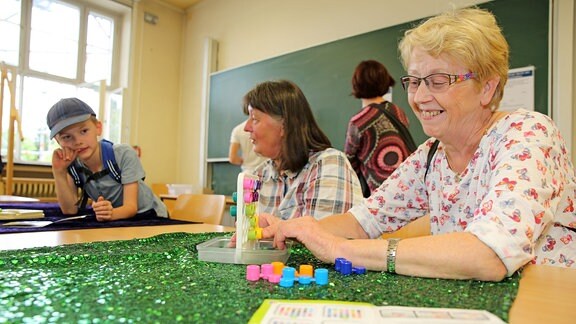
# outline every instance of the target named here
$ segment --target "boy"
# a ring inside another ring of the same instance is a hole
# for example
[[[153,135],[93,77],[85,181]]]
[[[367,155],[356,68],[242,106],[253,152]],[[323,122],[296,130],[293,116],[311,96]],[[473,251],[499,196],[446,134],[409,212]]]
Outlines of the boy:
[[[129,218],[144,213],[161,217],[168,217],[166,207],[143,181],[145,173],[134,149],[126,144],[119,144],[113,145],[105,140],[99,141],[98,137],[102,132],[102,124],[96,117],[95,112],[84,102],[76,98],[68,98],[59,100],[49,111],[47,117],[47,124],[51,131],[50,138],[55,138],[61,148],[56,149],[53,153],[52,162],[52,169],[55,181],[58,202],[64,214],[75,214],[85,207],[87,196],[93,200],[92,207],[98,221],[110,221]],[[82,188],[82,194],[78,198],[78,187]],[[110,151],[109,158],[105,155]]]

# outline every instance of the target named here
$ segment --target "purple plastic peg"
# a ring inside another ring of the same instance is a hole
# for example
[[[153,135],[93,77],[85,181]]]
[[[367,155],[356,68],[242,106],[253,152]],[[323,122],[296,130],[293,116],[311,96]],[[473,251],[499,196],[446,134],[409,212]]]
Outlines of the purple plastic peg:
[[[335,261],[335,270],[339,272],[341,271],[342,263],[347,259],[343,258],[336,258]]]
[[[352,264],[350,261],[346,260],[342,262],[340,272],[344,275],[348,275],[352,274]]]

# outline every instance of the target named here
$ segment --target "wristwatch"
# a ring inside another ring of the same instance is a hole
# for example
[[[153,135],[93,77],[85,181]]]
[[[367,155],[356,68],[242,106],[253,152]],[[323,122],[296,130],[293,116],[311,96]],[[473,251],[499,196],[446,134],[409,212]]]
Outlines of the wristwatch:
[[[392,273],[396,273],[395,269],[396,253],[398,243],[400,239],[391,238],[393,239],[388,239],[387,258],[387,272]]]

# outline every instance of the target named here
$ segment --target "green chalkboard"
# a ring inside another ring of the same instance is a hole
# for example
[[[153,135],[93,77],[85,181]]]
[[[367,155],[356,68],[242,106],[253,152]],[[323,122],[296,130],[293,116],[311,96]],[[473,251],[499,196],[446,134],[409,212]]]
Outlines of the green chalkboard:
[[[405,30],[412,28],[419,20],[378,30],[287,54],[226,71],[215,73],[211,76],[208,135],[208,159],[226,158],[228,154],[230,132],[235,125],[246,119],[241,106],[243,95],[258,83],[268,80],[288,79],[299,85],[308,99],[319,124],[337,149],[343,149],[347,125],[351,116],[360,109],[360,101],[350,96],[351,90],[350,80],[355,67],[361,60],[374,59],[382,62],[397,81],[405,72],[398,57],[397,45]],[[547,113],[548,93],[548,38],[549,2],[540,0],[497,0],[478,6],[494,12],[510,45],[510,68],[522,67],[531,65],[535,67],[535,106],[537,111]],[[219,180],[212,184],[214,192],[228,194],[235,190],[235,181],[238,169],[224,166],[225,162],[214,163],[211,169]],[[392,93],[394,103],[405,109],[410,121],[410,130],[417,142],[421,143],[427,138],[409,107],[406,96],[398,81]]]

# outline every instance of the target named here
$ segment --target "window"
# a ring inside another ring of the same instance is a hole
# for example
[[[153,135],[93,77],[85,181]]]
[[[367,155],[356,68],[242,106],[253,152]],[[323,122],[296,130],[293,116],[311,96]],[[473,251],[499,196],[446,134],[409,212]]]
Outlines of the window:
[[[78,50],[80,41],[79,37],[80,15],[80,8],[75,6],[69,5],[63,2],[39,0],[33,0],[31,19],[29,55],[29,68],[34,71],[43,72],[71,79],[77,78]]]
[[[20,7],[20,1],[12,0],[0,0],[0,39],[2,40],[0,48],[0,61],[13,65],[18,65],[18,60],[19,48],[21,12]]]
[[[104,125],[104,136],[115,142],[120,141],[121,123],[122,92],[119,85],[120,74],[123,70],[119,63],[120,47],[119,43],[122,19],[130,14],[128,9],[108,0],[0,0],[0,62],[11,71],[15,71],[16,87],[15,96],[17,109],[20,117],[23,141],[16,140],[14,161],[21,163],[50,163],[53,150],[57,147],[57,142],[49,140],[49,130],[46,124],[46,115],[51,106],[61,98],[78,97],[93,108]],[[2,155],[6,156],[10,107],[10,92],[4,87],[4,99],[2,122]],[[101,91],[105,93],[105,103],[100,103]]]

